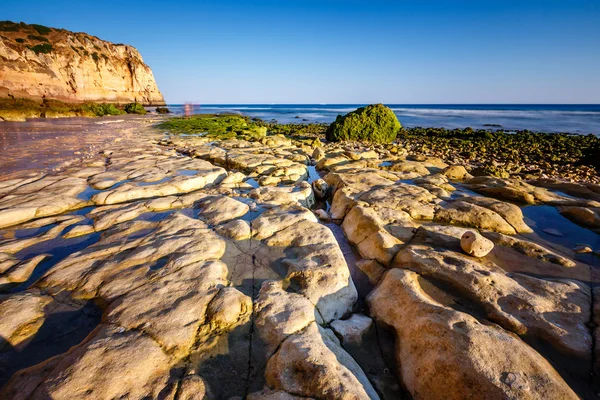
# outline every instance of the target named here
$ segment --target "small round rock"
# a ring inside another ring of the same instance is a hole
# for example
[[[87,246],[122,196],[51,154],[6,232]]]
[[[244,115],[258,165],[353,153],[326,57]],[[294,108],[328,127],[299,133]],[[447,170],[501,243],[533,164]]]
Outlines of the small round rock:
[[[482,236],[478,233],[471,231],[467,231],[462,235],[460,243],[463,251],[468,254],[475,257],[483,257],[490,253],[490,252],[494,247],[494,243],[488,239]]]

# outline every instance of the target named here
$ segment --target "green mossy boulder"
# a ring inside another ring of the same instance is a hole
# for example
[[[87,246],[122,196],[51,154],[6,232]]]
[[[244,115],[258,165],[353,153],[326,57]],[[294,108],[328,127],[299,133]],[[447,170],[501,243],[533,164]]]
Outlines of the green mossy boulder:
[[[328,141],[360,141],[376,143],[389,143],[393,141],[402,127],[393,111],[389,108],[381,104],[376,104],[361,108],[342,116],[338,116],[335,122],[332,123],[327,130],[326,135]]]
[[[90,103],[82,105],[82,111],[83,115],[90,116],[95,116],[100,117],[110,115],[120,115],[126,113],[114,106],[113,104]]]
[[[131,114],[136,114],[145,115],[147,112],[143,106],[139,103],[130,103],[126,105],[125,104],[124,110],[126,113]]]

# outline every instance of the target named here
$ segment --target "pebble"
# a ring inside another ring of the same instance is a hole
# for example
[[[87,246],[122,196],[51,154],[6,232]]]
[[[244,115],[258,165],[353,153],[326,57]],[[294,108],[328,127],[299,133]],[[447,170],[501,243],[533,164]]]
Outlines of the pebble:
[[[593,250],[590,246],[586,245],[578,245],[573,248],[573,251],[579,254],[592,253],[593,251]]]
[[[483,257],[487,255],[494,247],[494,243],[488,239],[473,231],[467,231],[462,235],[460,243],[462,248],[466,253],[475,257]]]

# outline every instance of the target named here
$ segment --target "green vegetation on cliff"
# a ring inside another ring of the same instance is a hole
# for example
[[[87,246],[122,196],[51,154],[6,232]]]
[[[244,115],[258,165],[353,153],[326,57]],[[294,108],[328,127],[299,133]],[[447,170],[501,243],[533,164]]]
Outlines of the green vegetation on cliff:
[[[51,52],[53,48],[51,44],[47,43],[43,43],[45,44],[39,44],[31,47],[29,48],[37,54],[43,53],[41,54],[47,54]]]
[[[396,116],[391,109],[381,104],[376,104],[360,108],[343,116],[338,116],[335,122],[330,125],[326,133],[327,140],[332,141],[361,141],[377,143],[389,143],[393,141],[402,127]]]
[[[116,115],[125,114],[125,111],[118,109],[115,105],[111,104],[85,104],[84,104],[81,109],[92,114],[96,116],[100,117],[108,115]]]
[[[43,36],[35,35],[28,35],[27,38],[31,40],[46,42],[49,42],[47,38]]]
[[[23,121],[28,118],[48,118],[71,117],[83,116],[84,117],[97,117],[126,114],[126,111],[110,103],[67,103],[56,100],[45,100],[41,102],[29,99],[15,98],[2,98],[0,101],[0,121]],[[133,107],[128,108],[134,113],[139,108]]]
[[[145,108],[141,104],[137,103],[130,103],[124,106],[124,111],[129,114],[134,114],[145,115],[147,112]]]
[[[53,28],[52,28],[37,24],[27,24],[23,22],[18,23],[6,20],[0,22],[0,31],[11,32],[17,32],[25,30],[33,30],[41,35],[45,35],[53,31]]]
[[[223,138],[249,137],[253,138],[266,136],[267,128],[263,123],[257,121],[253,122],[248,117],[233,115],[198,114],[190,117],[178,117],[170,119],[160,124],[159,128],[164,129],[172,133],[179,134],[183,134]]]

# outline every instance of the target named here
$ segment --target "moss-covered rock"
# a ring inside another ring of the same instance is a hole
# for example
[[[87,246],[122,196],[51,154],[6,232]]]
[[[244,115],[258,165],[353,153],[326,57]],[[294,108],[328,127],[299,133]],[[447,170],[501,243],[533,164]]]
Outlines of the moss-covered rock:
[[[124,110],[126,113],[131,114],[136,114],[145,115],[147,112],[141,103],[129,103],[129,104],[125,105]]]
[[[89,103],[82,106],[82,114],[88,116],[96,116],[100,117],[108,115],[118,115],[126,113],[119,109],[112,104],[107,104]]]
[[[188,117],[178,117],[172,118],[160,124],[160,128],[175,134],[190,134],[217,138],[221,139],[236,138],[251,139],[264,137],[267,133],[267,127],[263,125],[259,121],[251,122],[249,117],[238,115],[224,114],[220,115],[210,114],[198,114]]]
[[[381,104],[376,104],[361,108],[342,116],[338,116],[335,122],[330,125],[326,133],[327,140],[332,141],[342,141],[349,140],[370,142],[377,143],[389,143],[393,141],[402,127],[393,111],[389,108]]]

